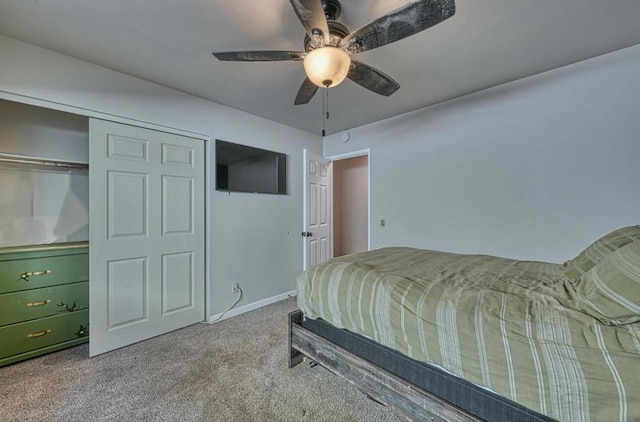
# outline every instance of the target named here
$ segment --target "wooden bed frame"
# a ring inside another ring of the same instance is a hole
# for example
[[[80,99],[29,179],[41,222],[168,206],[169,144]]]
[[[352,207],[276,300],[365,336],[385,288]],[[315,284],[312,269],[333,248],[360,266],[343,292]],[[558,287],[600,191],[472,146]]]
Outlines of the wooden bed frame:
[[[410,421],[449,422],[509,421],[530,422],[558,422],[552,418],[538,413],[497,394],[471,383],[432,365],[414,360],[409,357],[367,338],[336,327],[322,320],[305,319],[301,311],[297,310],[289,314],[288,320],[289,342],[289,368],[302,362],[306,357],[349,381],[374,401],[392,408]]]
[[[343,377],[352,383],[365,394],[377,402],[392,408],[405,417],[412,421],[447,422],[478,422],[482,420],[466,412],[434,395],[363,359],[307,329],[301,325],[302,319],[302,311],[295,311],[289,314],[289,364],[290,368],[302,362],[305,356],[338,375]]]

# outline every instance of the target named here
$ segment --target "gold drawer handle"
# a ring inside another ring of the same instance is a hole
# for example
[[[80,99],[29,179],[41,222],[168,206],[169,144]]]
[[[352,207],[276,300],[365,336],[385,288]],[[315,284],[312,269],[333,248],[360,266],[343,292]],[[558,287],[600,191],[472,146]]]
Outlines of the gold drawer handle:
[[[51,328],[46,330],[42,331],[28,334],[26,337],[29,338],[35,338],[43,336],[52,332]]]
[[[26,304],[27,307],[36,307],[46,305],[52,302],[49,299],[47,300],[35,302],[31,302]]]
[[[22,279],[26,281],[29,281],[29,277],[45,275],[49,274],[53,271],[51,270],[43,270],[41,271],[27,272],[20,275],[20,279]]]

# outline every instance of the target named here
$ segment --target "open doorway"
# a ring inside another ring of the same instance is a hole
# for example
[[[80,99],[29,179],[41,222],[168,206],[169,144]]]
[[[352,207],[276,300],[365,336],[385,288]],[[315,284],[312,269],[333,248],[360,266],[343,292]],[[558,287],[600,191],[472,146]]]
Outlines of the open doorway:
[[[333,199],[332,203],[333,225],[333,256],[336,257],[370,250],[369,227],[369,157],[368,151],[358,155],[341,158],[333,156],[332,163],[332,171]]]

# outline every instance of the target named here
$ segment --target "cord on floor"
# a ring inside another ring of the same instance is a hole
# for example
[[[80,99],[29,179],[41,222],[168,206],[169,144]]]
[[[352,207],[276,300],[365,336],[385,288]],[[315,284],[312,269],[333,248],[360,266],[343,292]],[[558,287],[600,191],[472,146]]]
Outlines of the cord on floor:
[[[208,323],[214,323],[220,320],[224,315],[238,304],[242,298],[243,294],[243,293],[242,289],[238,286],[237,288],[239,293],[237,298],[232,305],[220,314],[216,319],[208,321]]]

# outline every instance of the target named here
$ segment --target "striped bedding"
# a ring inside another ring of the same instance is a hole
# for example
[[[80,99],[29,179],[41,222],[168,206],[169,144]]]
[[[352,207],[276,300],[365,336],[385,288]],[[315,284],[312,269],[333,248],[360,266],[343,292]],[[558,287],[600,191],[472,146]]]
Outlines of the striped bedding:
[[[640,420],[640,323],[614,326],[604,325],[580,310],[573,286],[563,275],[563,266],[555,264],[513,260],[481,255],[462,255],[432,251],[393,247],[332,259],[297,276],[298,306],[308,318],[320,318],[334,325],[372,338],[415,359],[436,365],[477,385],[485,387],[529,408],[562,421],[625,421]]]

